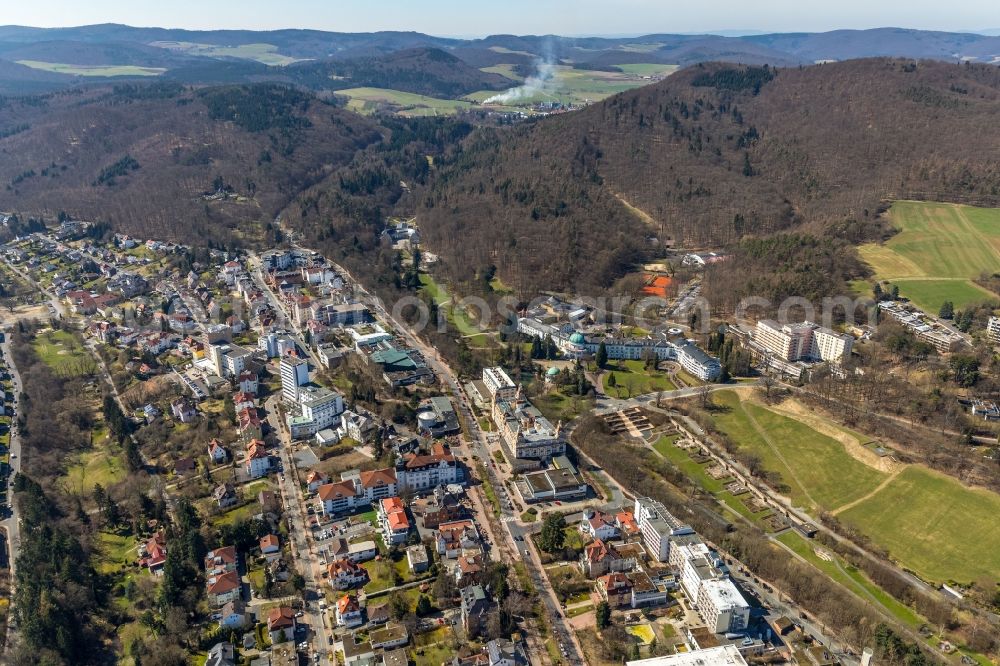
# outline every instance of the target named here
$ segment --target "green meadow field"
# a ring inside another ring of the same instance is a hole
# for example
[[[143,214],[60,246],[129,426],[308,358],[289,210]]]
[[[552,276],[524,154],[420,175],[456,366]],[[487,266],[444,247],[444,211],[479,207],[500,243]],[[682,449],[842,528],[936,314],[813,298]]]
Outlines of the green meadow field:
[[[841,522],[853,526],[889,553],[899,564],[927,581],[968,583],[1000,571],[1000,530],[996,529],[996,518],[1000,513],[1000,495],[983,489],[969,488],[953,478],[919,465],[895,465],[891,471],[876,469],[849,452],[844,441],[865,444],[863,436],[825,420],[821,433],[801,419],[784,414],[728,391],[716,393],[712,399],[721,409],[714,414],[716,425],[744,450],[758,456],[764,469],[779,474],[794,503],[815,515],[823,511],[833,513]]]
[[[889,281],[898,286],[901,294],[929,313],[935,315],[944,301],[952,301],[957,308],[998,297],[971,281],[982,274],[1000,272],[1000,210],[933,202],[900,201],[893,204],[888,216],[899,232],[885,243],[862,246],[859,250],[862,257],[874,270],[876,279]]]
[[[165,72],[166,68],[146,67],[127,65],[97,65],[89,66],[47,62],[31,60],[20,60],[16,63],[35,69],[64,74],[99,77],[134,76],[157,76]]]

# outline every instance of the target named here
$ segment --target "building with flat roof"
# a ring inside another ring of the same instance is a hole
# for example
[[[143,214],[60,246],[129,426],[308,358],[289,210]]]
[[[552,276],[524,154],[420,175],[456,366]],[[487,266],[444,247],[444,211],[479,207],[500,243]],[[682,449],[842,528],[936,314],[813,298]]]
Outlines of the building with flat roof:
[[[482,380],[489,394],[489,399],[494,399],[498,396],[507,399],[513,398],[516,392],[516,385],[507,373],[500,367],[493,367],[489,368],[484,368],[482,372]]]
[[[728,644],[720,646],[685,652],[681,652],[671,655],[631,661],[626,661],[626,666],[747,666],[747,663],[735,645]]]
[[[554,468],[525,474],[514,484],[524,503],[532,503],[544,501],[580,499],[586,496],[588,488],[587,483],[571,468]]]
[[[327,428],[339,424],[341,414],[345,411],[343,397],[338,393],[325,388],[313,385],[297,386],[297,414],[290,413],[286,419],[293,438],[310,437]]]
[[[670,554],[670,538],[674,536],[694,534],[694,530],[673,516],[660,502],[648,497],[640,497],[635,500],[634,516],[642,536],[643,545],[652,557],[661,562],[668,561]]]
[[[842,334],[808,321],[782,325],[772,320],[759,320],[754,331],[753,340],[768,353],[772,354],[784,361],[792,362],[799,360],[825,361],[839,364],[845,356],[849,356],[853,345],[853,339],[850,335]]]
[[[280,365],[280,373],[282,388],[282,398],[285,403],[294,403],[298,402],[299,388],[309,382],[308,367],[308,362],[302,358],[286,355],[281,358]]]
[[[1000,344],[1000,317],[995,316],[991,316],[988,321],[986,331],[988,340],[993,344]]]
[[[749,605],[731,580],[727,578],[703,581],[697,599],[697,609],[699,614],[708,627],[716,633],[733,633],[745,630],[748,624],[750,615],[750,609]]]

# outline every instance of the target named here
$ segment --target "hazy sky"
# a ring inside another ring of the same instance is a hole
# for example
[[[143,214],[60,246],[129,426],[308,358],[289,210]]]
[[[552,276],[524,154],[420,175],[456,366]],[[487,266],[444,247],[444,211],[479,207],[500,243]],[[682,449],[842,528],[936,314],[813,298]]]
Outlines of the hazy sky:
[[[295,27],[342,31],[413,30],[431,34],[469,36],[502,33],[532,34],[599,35],[733,30],[804,31],[892,26],[947,30],[1000,29],[1000,3],[996,0],[838,0],[829,3],[816,0],[719,0],[708,4],[678,0],[191,0],[0,0],[0,24],[64,26],[111,22],[142,26],[180,27],[196,29],[229,28],[265,29]]]

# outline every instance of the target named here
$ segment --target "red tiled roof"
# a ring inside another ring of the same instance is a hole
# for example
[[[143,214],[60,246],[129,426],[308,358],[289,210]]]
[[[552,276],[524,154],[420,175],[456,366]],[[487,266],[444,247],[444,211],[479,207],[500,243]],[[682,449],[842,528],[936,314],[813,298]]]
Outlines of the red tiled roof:
[[[357,494],[353,483],[349,481],[344,482],[324,484],[318,488],[317,493],[321,501],[331,501],[348,497],[353,497]]]
[[[272,631],[276,629],[280,629],[295,626],[295,611],[289,607],[279,607],[271,610],[268,614],[268,630]]]
[[[207,553],[205,559],[205,565],[206,569],[210,569],[216,566],[223,565],[229,565],[236,564],[237,560],[237,554],[235,546],[229,546],[217,548]]]
[[[349,612],[356,612],[360,610],[360,607],[357,600],[350,595],[345,595],[337,600],[337,606],[338,612],[342,615]]]
[[[396,476],[394,468],[386,468],[382,469],[369,471],[361,471],[360,476],[361,484],[363,488],[368,488],[378,486],[390,485],[396,483]]]
[[[209,578],[206,584],[207,593],[210,595],[218,595],[230,592],[240,587],[241,583],[239,575],[236,571],[231,571]]]

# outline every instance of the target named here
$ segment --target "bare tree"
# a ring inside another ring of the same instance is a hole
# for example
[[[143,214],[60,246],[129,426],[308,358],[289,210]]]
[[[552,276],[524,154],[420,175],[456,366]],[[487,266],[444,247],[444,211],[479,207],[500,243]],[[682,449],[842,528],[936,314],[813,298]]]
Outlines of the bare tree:
[[[708,409],[711,404],[711,386],[706,384],[698,387],[696,390],[696,394],[698,397],[700,405],[703,409]]]
[[[764,393],[765,401],[769,403],[771,402],[774,391],[777,386],[777,381],[769,375],[765,374],[758,380],[758,386],[762,391]]]

